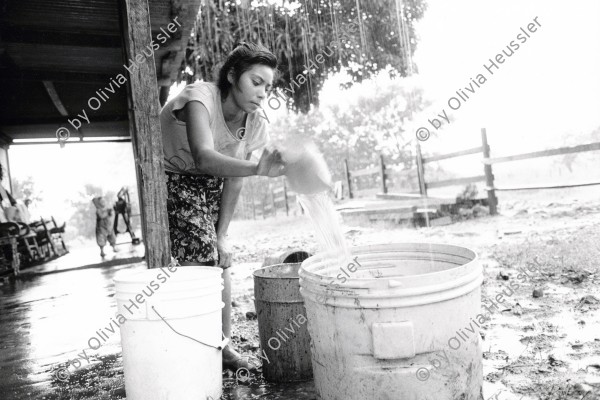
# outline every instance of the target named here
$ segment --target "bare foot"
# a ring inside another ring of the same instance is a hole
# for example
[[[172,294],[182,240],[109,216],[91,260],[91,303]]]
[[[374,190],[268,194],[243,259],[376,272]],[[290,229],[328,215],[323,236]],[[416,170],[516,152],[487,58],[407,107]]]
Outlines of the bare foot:
[[[250,361],[248,356],[242,356],[229,345],[227,345],[223,350],[222,354],[223,360],[223,368],[232,370],[232,371],[236,372],[240,369],[245,369],[253,373],[258,373],[259,364],[251,362]]]

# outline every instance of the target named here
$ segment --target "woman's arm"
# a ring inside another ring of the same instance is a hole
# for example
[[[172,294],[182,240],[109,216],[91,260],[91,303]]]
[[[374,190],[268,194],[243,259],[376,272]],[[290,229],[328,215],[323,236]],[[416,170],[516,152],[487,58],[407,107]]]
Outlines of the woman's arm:
[[[193,101],[187,103],[183,110],[183,114],[187,128],[187,133],[189,145],[196,164],[196,168],[202,172],[210,175],[224,177],[243,177],[257,174],[258,164],[247,160],[242,160],[223,155],[214,150],[214,144],[211,130],[209,124],[209,115],[205,106],[201,102]]]
[[[243,184],[243,178],[225,178],[220,205],[218,222],[216,227],[217,239],[217,247],[219,255],[218,267],[227,268],[231,266],[232,253],[228,246],[226,238],[228,227],[235,210]],[[246,156],[246,160],[250,160],[251,152]]]
[[[233,215],[243,185],[242,178],[225,178],[220,205],[218,221],[216,229],[217,237],[218,239],[226,236],[228,227]]]
[[[205,106],[201,102],[191,101],[184,108],[184,116],[186,124],[188,140],[193,158],[196,164],[196,168],[203,173],[221,177],[244,177],[254,175],[274,177],[281,176],[284,172],[281,155],[277,149],[265,149],[262,154],[258,163],[246,160],[242,160],[223,155],[214,150],[214,144],[209,122],[209,115]]]

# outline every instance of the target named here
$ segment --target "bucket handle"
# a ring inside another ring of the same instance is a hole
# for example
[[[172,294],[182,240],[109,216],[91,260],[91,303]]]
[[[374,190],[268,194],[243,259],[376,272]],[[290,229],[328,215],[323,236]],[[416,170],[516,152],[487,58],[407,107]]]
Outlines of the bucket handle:
[[[188,338],[196,342],[206,346],[214,348],[218,350],[222,350],[229,342],[229,338],[226,338],[222,332],[222,340],[220,344],[216,346],[205,343],[200,341],[196,339],[181,333],[175,330],[158,312],[155,308],[154,306],[151,306],[152,309],[171,330],[180,336]]]

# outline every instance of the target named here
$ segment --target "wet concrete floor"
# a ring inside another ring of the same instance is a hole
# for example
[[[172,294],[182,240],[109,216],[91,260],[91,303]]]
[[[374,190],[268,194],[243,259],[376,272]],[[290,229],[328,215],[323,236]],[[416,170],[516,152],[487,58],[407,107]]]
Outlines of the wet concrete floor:
[[[124,399],[125,395],[119,330],[106,330],[116,312],[115,290],[113,280],[115,273],[121,270],[146,269],[144,262],[126,265],[78,269],[42,275],[27,274],[16,279],[12,278],[0,282],[0,399],[14,400],[41,399]],[[314,384],[310,382],[288,385],[272,385],[254,377],[243,382],[230,375],[224,377],[224,399],[315,399]],[[97,340],[100,330],[107,336]],[[97,349],[91,351],[90,344]]]

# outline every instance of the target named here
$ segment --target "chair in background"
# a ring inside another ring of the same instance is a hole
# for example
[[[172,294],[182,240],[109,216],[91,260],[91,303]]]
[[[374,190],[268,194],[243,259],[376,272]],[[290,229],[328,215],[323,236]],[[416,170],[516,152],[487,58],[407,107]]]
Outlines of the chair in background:
[[[52,240],[56,245],[61,244],[65,254],[69,252],[65,244],[64,240],[62,236],[65,232],[66,222],[65,222],[60,226],[58,226],[54,218],[55,217],[51,217],[51,221],[52,225],[50,227],[49,232]],[[50,221],[48,221],[48,225],[50,225]]]
[[[36,238],[40,252],[41,258],[50,258],[58,255],[47,225],[51,220],[44,220],[43,218],[38,221],[35,221],[29,224],[29,226],[36,234]]]
[[[18,238],[18,250],[21,257],[22,264],[26,265],[38,261],[42,259],[42,255],[37,240],[37,236],[36,232],[31,229],[27,224],[23,223],[18,223],[20,230]]]
[[[60,256],[69,252],[66,246],[62,235],[63,235],[65,231],[66,223],[64,223],[59,227],[52,216],[49,220],[43,218],[28,225],[36,234],[37,243],[43,258],[49,257]],[[64,251],[61,255],[57,248],[60,245]]]

